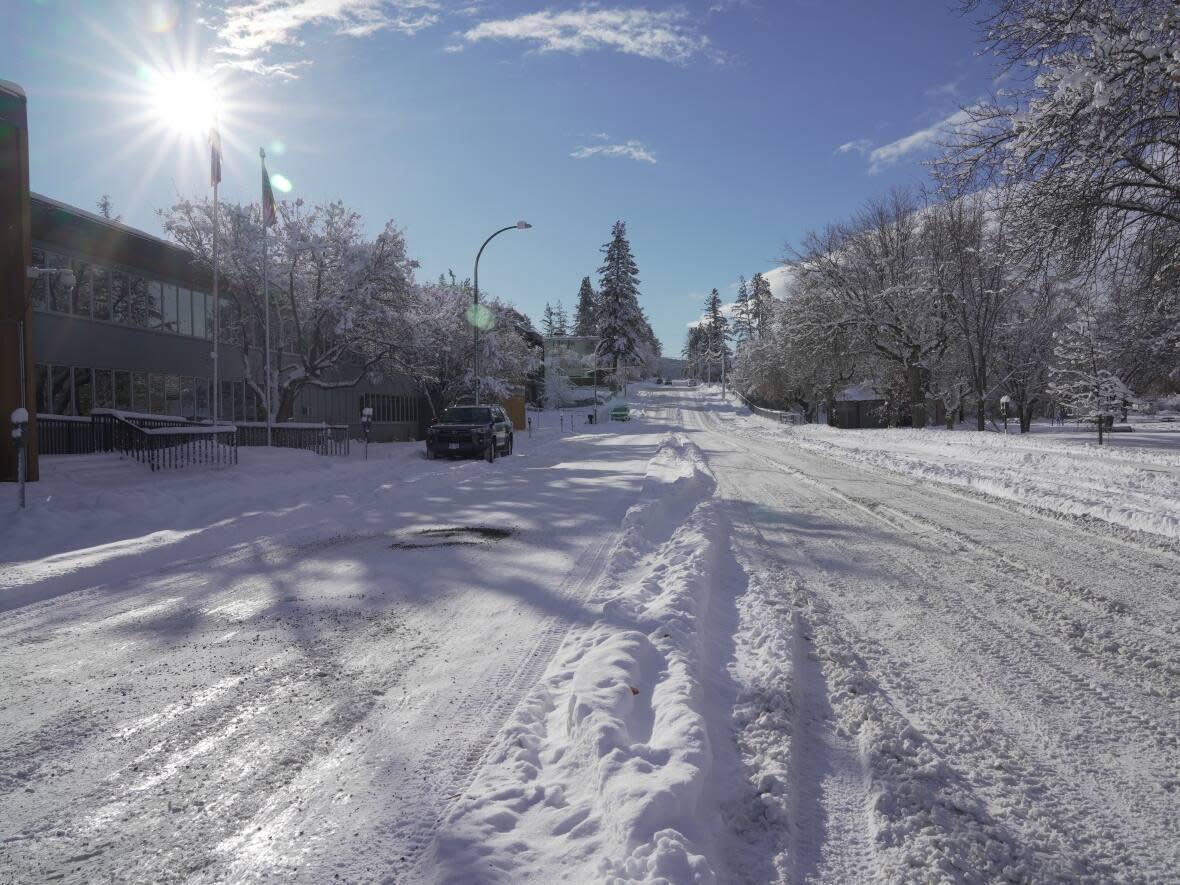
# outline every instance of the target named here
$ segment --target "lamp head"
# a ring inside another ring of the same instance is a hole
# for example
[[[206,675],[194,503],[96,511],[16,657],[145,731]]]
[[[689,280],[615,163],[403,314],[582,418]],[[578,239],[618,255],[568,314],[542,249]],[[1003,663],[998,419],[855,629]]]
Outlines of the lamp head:
[[[526,221],[521,220],[516,223],[516,228],[521,230],[528,229],[532,227],[532,225]]]

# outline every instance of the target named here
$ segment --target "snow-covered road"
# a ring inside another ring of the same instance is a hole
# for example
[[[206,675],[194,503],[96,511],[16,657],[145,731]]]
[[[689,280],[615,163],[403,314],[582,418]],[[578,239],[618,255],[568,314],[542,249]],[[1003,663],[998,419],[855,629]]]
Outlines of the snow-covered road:
[[[227,474],[130,486],[110,495],[45,484],[60,499],[14,524],[0,541],[0,882],[70,881],[628,882],[1163,881],[1180,879],[1180,556],[1164,539],[1093,519],[1061,518],[983,489],[931,483],[890,455],[841,453],[848,440],[800,439],[703,391],[645,389],[635,422],[573,437],[543,432],[508,461],[441,465],[399,453],[383,468],[314,462],[319,474],[284,483],[268,461],[266,508]],[[431,537],[421,527],[502,525],[514,531],[504,539]]]

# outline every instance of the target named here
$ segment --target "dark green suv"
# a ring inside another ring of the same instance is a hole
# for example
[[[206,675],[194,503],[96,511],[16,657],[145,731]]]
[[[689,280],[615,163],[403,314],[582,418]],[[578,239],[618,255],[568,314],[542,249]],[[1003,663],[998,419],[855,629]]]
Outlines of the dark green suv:
[[[511,421],[499,405],[482,405],[478,406],[453,406],[445,409],[427,431],[426,446],[426,457],[431,460],[441,456],[481,456],[492,463],[498,455],[511,455],[513,448],[513,429]]]

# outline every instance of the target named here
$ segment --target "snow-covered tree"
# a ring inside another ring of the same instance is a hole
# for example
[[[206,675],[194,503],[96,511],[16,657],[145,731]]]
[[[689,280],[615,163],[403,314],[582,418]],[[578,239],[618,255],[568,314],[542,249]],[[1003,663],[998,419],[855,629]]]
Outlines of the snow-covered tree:
[[[1116,373],[1114,346],[1092,314],[1084,311],[1056,337],[1055,359],[1056,363],[1051,371],[1050,394],[1075,417],[1097,421],[1099,432],[1099,445],[1103,438],[1102,432],[1104,420],[1121,410],[1125,412],[1136,397]]]
[[[299,200],[278,205],[278,223],[267,233],[268,243],[274,420],[283,421],[292,417],[297,394],[305,387],[351,388],[389,356],[397,341],[387,333],[400,326],[413,288],[414,262],[407,257],[404,237],[391,220],[374,239],[364,235],[361,216],[336,201],[308,208]],[[263,296],[263,228],[260,206],[221,203],[219,255],[222,308],[221,338],[240,350],[246,381],[264,402],[266,387],[264,329],[268,307]],[[210,268],[212,257],[212,203],[205,200],[182,200],[160,213],[168,235],[195,255],[195,260]]]
[[[560,299],[553,311],[553,334],[557,336],[565,336],[570,335],[568,315]]]
[[[728,361],[730,355],[729,342],[730,335],[729,322],[722,310],[722,301],[718,291],[715,287],[706,298],[704,315],[700,324],[703,334],[701,342],[703,349],[703,357],[709,380],[716,374],[720,374],[723,360]]]
[[[549,302],[546,302],[542,316],[541,325],[543,334],[547,338],[554,336],[556,327],[554,311]]]
[[[638,304],[639,290],[638,267],[633,257],[624,222],[620,220],[613,225],[611,241],[602,247],[605,258],[604,263],[599,269],[599,322],[601,339],[597,351],[600,359],[612,365],[615,376],[619,377],[620,366],[639,355],[639,346],[647,323]]]
[[[751,305],[749,289],[745,276],[740,276],[736,300],[732,310],[733,318],[733,333],[738,342],[746,341],[753,336],[753,312]]]
[[[1175,0],[1071,0],[988,0],[965,0],[964,7],[971,13],[983,11],[983,39],[988,49],[1006,65],[1006,79],[996,99],[967,107],[968,122],[958,128],[939,172],[943,181],[962,190],[999,182],[1022,189],[1020,202],[1033,248],[1100,257],[1132,226],[1141,232],[1180,225],[1180,53],[1180,7]]]
[[[590,276],[585,276],[582,281],[579,289],[574,324],[573,335],[585,337],[592,337],[598,335],[598,297],[591,283]]]
[[[762,273],[758,272],[754,274],[750,284],[749,305],[750,324],[752,332],[756,335],[762,335],[769,327],[774,315],[773,298],[769,282]]]

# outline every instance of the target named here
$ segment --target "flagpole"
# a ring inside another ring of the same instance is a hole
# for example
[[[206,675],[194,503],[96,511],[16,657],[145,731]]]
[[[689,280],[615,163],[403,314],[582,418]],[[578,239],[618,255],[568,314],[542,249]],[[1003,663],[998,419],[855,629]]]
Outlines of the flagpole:
[[[219,361],[219,320],[220,316],[219,303],[219,217],[218,184],[214,182],[213,191],[213,275],[212,288],[213,310],[213,376],[212,415],[214,424],[219,423],[221,416],[220,407]]]
[[[272,445],[272,382],[270,328],[270,316],[268,271],[267,234],[268,220],[266,216],[266,187],[265,150],[261,147],[259,151],[261,160],[263,183],[262,205],[263,237],[263,277],[264,289],[265,331],[264,335],[266,352],[265,364],[266,378],[266,392],[265,401],[266,411],[267,443],[268,447]]]

